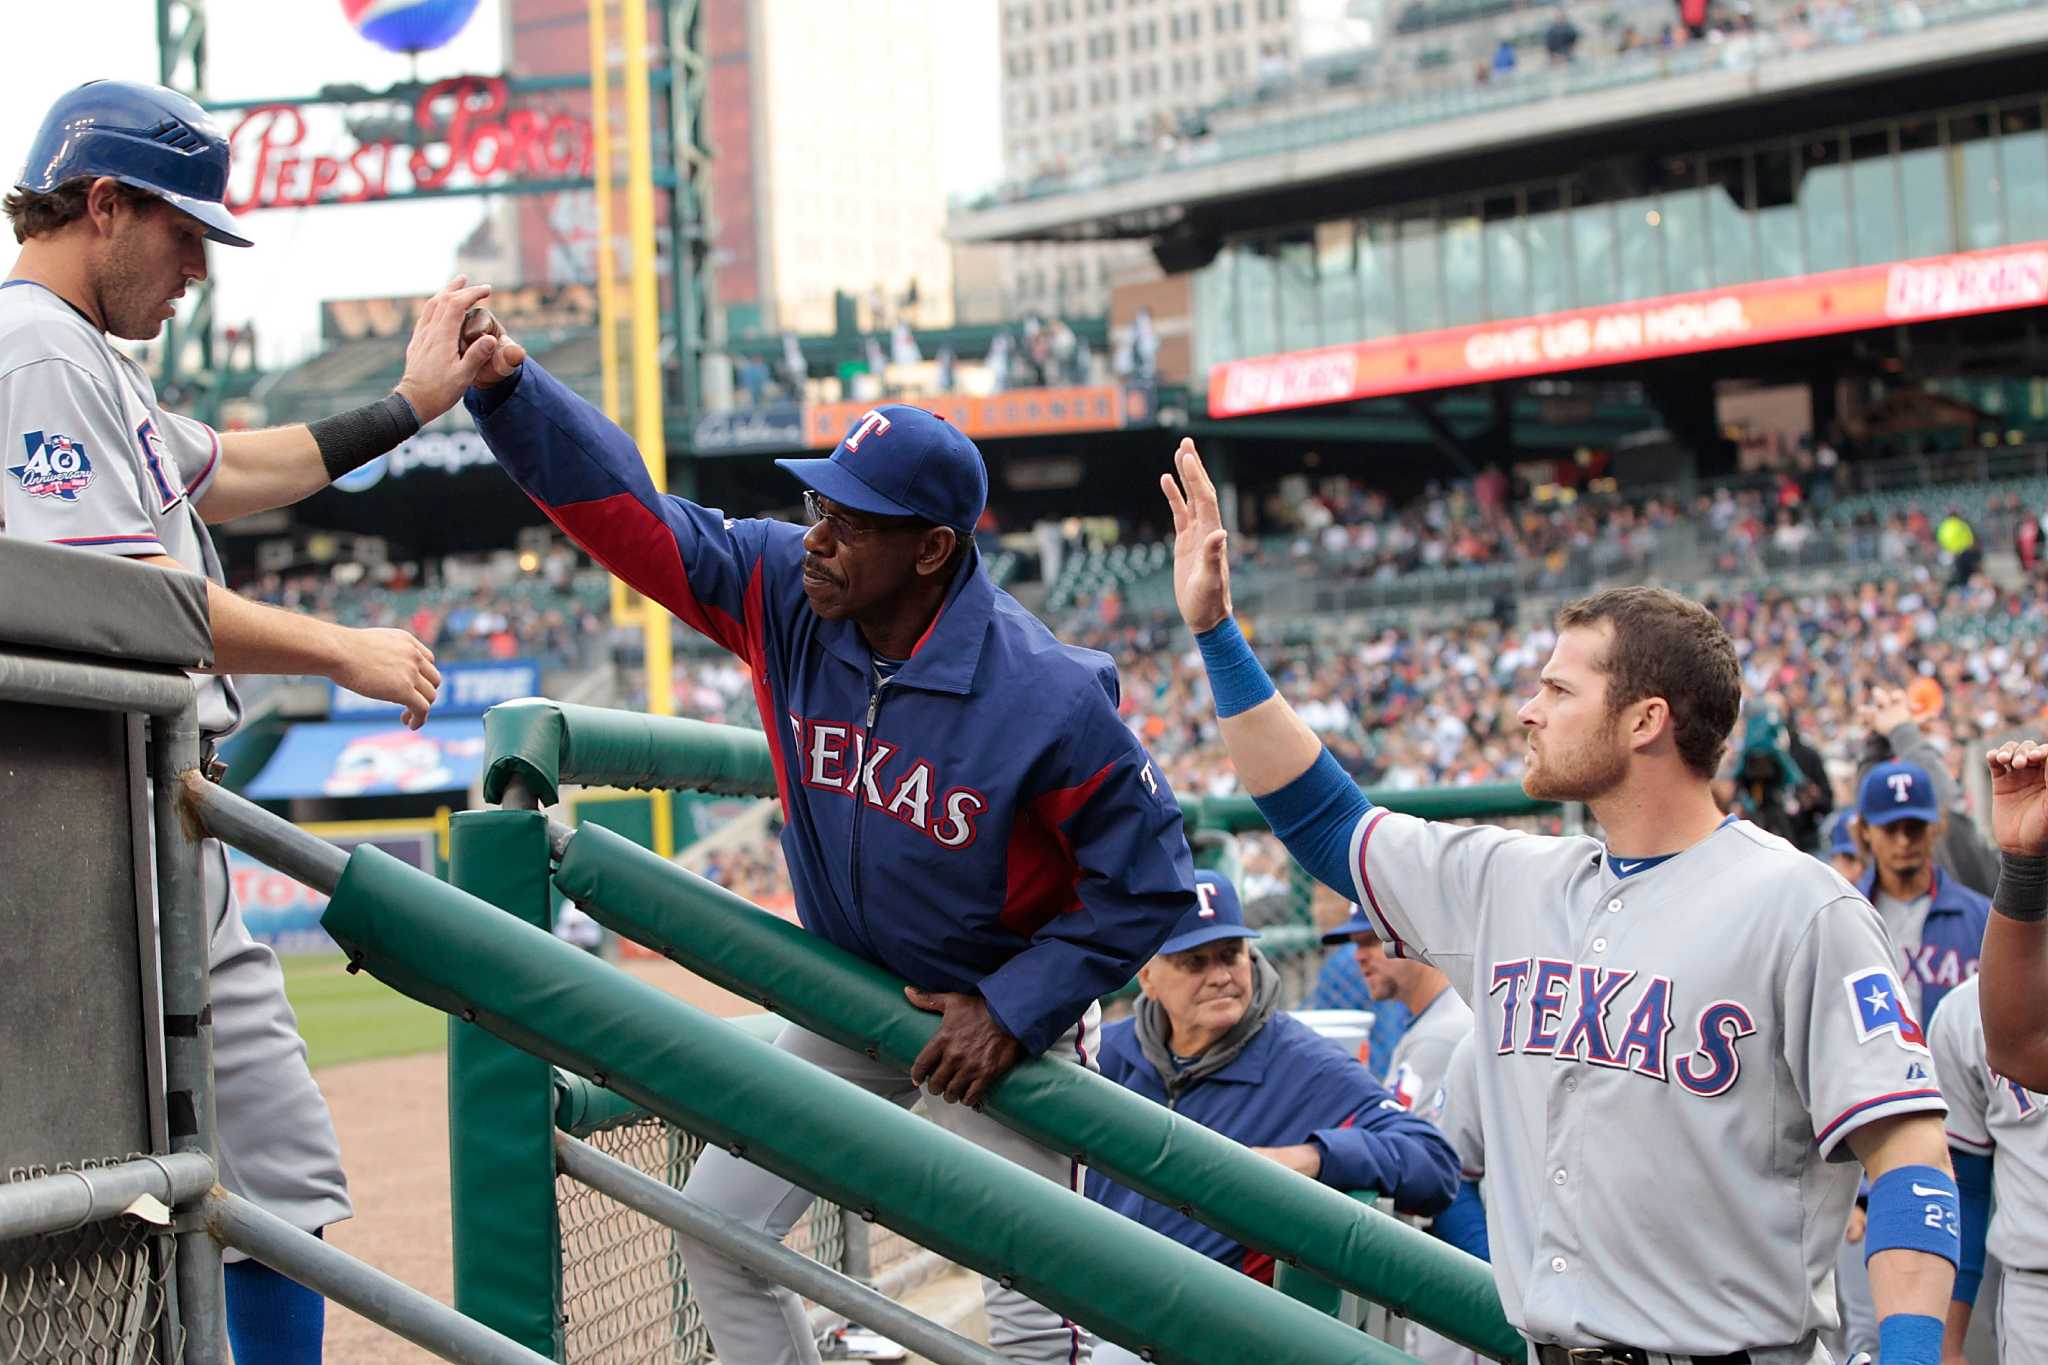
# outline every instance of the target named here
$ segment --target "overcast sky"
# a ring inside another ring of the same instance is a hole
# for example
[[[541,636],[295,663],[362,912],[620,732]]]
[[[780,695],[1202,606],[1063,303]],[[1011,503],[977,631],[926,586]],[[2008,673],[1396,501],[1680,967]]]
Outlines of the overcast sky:
[[[404,204],[265,210],[247,218],[256,249],[213,248],[219,320],[255,319],[268,365],[299,358],[315,347],[320,299],[407,294],[435,290],[452,270],[453,249],[475,226],[487,200],[457,199]],[[4,0],[0,42],[16,59],[0,114],[0,167],[12,184],[44,110],[61,91],[92,77],[156,80],[156,0]],[[331,82],[380,88],[408,76],[411,64],[360,39],[346,23],[338,0],[209,0],[209,94],[221,100],[306,95]],[[991,184],[1000,167],[996,0],[954,0],[943,7],[941,50],[957,53],[932,96],[941,139],[942,182],[957,192]],[[501,71],[501,0],[485,0],[465,32],[445,48],[419,60],[423,79]],[[776,0],[780,3],[842,3],[838,0]],[[364,242],[390,243],[385,249],[364,250]]]

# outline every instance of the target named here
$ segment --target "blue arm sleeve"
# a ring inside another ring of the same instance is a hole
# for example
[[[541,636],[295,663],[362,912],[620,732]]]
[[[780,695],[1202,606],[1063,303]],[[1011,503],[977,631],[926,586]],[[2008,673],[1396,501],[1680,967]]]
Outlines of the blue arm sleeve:
[[[1348,899],[1355,897],[1355,879],[1349,866],[1350,839],[1358,823],[1373,807],[1325,746],[1312,766],[1292,782],[1254,800],[1273,830],[1290,852],[1310,873]]]
[[[1960,1196],[1961,1228],[1960,1260],[1952,1293],[1953,1300],[1974,1304],[1982,1281],[1986,1256],[1986,1235],[1992,1200],[1992,1157],[1951,1148],[1951,1156]]]
[[[1483,1260],[1491,1260],[1484,1208],[1477,1182],[1461,1180],[1458,1192],[1450,1206],[1437,1216],[1432,1227],[1434,1234],[1453,1246]]]
[[[1310,1138],[1324,1152],[1320,1182],[1342,1190],[1370,1190],[1392,1199],[1398,1211],[1429,1216],[1450,1205],[1458,1184],[1458,1161],[1454,1150],[1434,1126],[1389,1101],[1378,1101],[1355,1115],[1348,1126],[1315,1131]]]

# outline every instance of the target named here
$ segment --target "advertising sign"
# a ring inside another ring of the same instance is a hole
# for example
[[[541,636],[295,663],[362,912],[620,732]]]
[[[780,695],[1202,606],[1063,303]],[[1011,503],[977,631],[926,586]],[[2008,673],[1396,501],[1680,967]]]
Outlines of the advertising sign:
[[[730,454],[804,448],[804,408],[800,403],[780,402],[749,408],[705,413],[696,420],[692,435],[693,450],[699,454]]]
[[[432,713],[435,719],[478,714],[502,702],[537,696],[540,692],[540,666],[532,660],[514,659],[500,662],[439,665],[442,682]],[[331,687],[329,713],[331,720],[384,719],[398,720],[403,709],[393,704],[362,697],[337,685]]]
[[[1151,395],[1144,389],[1127,389],[1114,385],[1015,389],[991,396],[945,395],[914,400],[917,405],[939,414],[973,438],[1079,433],[1115,429],[1152,420]],[[850,401],[808,405],[805,416],[809,448],[833,448],[875,403]]]
[[[226,851],[230,883],[251,935],[280,953],[332,952],[337,948],[318,923],[329,898],[285,874],[271,868],[230,845]],[[353,834],[331,828],[323,831],[324,837],[346,850],[367,842],[424,871],[433,872],[436,833],[431,825],[423,825],[417,830],[391,830]]]
[[[1221,363],[1210,370],[1208,411],[1212,417],[1230,417],[1715,350],[2039,305],[2048,301],[2048,241],[2021,246],[1910,260],[1494,323],[1480,324]]]

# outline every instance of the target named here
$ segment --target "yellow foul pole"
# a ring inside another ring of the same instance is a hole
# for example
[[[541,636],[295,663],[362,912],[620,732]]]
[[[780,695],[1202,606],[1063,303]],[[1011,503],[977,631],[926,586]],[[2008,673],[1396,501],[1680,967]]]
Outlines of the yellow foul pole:
[[[616,422],[621,417],[615,288],[617,271],[613,221],[614,195],[610,97],[610,65],[607,0],[589,0],[589,20],[596,224],[596,267],[601,354],[602,410]]]
[[[633,434],[657,491],[668,489],[668,441],[661,424],[661,303],[654,281],[654,131],[647,86],[647,0],[621,0],[619,7],[620,38],[626,48],[626,218],[633,235]],[[648,602],[642,620],[647,639],[647,714],[668,717],[675,714],[673,664],[669,656],[669,616],[657,603]],[[666,859],[675,853],[675,814],[665,793],[654,797],[654,851]]]

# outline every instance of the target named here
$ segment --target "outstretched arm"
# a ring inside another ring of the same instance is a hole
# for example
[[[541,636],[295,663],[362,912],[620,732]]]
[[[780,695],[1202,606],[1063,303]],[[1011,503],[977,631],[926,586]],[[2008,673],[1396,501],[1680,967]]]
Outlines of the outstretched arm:
[[[2030,1089],[2048,1089],[2048,785],[2044,785],[2044,770],[2048,770],[2048,746],[2026,740],[2004,744],[1986,756],[1992,777],[1993,832],[2001,853],[2001,871],[1983,947],[1979,990],[1987,1058],[1993,1070]]]

